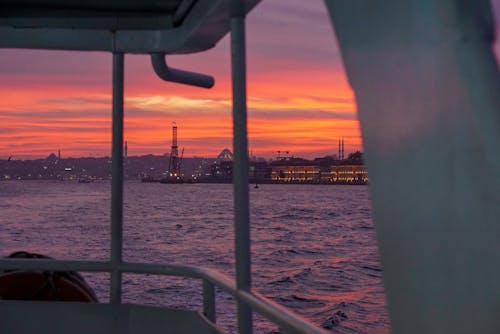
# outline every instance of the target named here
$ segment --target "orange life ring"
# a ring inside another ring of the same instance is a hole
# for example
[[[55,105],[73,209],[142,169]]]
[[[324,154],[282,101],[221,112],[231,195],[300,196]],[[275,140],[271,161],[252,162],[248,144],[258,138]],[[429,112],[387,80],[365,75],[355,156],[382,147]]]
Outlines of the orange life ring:
[[[0,272],[0,299],[11,300],[29,300],[52,301],[99,302],[92,289],[86,283],[82,276],[75,272],[68,271],[62,272],[42,271],[44,272],[15,270]],[[44,255],[25,252],[17,252],[7,256],[11,258],[50,258]]]

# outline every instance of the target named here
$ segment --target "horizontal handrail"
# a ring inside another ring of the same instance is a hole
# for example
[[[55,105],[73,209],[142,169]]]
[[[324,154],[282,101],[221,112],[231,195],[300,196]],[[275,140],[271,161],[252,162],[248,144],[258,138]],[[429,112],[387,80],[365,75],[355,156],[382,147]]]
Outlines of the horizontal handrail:
[[[115,269],[113,268],[110,261],[71,261],[47,259],[13,258],[2,258],[0,261],[0,270],[38,270],[61,271],[73,271],[96,272],[109,272]]]
[[[328,332],[311,324],[299,316],[258,293],[238,290],[234,281],[225,275],[213,269],[197,266],[173,264],[164,265],[143,263],[125,262],[116,266],[112,265],[110,261],[70,261],[46,259],[17,259],[5,258],[0,260],[0,269],[9,270],[79,271],[84,272],[109,272],[117,270],[123,273],[150,274],[187,277],[206,280],[247,304],[253,309],[288,332],[301,334],[299,333],[324,334]]]

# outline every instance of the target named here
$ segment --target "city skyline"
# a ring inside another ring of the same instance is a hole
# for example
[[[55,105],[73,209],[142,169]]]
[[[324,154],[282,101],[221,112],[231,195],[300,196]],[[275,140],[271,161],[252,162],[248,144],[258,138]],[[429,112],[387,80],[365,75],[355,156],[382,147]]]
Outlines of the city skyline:
[[[249,158],[254,159],[278,160],[284,158],[296,158],[310,160],[328,157],[340,160],[344,159],[350,155],[358,152],[363,153],[363,150],[345,151],[344,158],[341,157],[337,148],[337,152],[330,152],[330,153],[318,156],[312,156],[301,154],[301,152],[293,152],[284,150],[272,151],[269,156],[262,156],[256,155],[253,151],[249,151]],[[65,155],[63,149],[56,149],[58,150],[47,151],[45,155],[28,158],[19,156],[11,155],[5,157],[0,157],[0,161],[32,160],[38,160],[51,159],[53,156],[60,160],[65,159],[74,159],[97,158],[111,158],[111,154],[105,155],[97,155],[90,152],[86,155],[82,155],[78,156],[74,155]],[[191,155],[184,155],[183,158],[198,158],[209,159],[216,158],[223,152],[227,150],[232,154],[231,148],[226,147],[220,149],[216,154],[212,155],[207,154]],[[132,154],[134,155],[126,154],[125,153],[128,149],[124,153],[124,157],[134,158],[148,156],[170,156],[170,152],[168,149],[163,153],[156,154],[150,153]]]
[[[345,138],[347,152],[363,151],[356,113],[356,107],[352,90],[347,82],[333,30],[327,16],[323,1],[290,1],[268,0],[259,5],[248,17],[247,30],[248,106],[249,148],[255,155],[270,158],[279,150],[286,151],[308,158],[336,154],[337,137]],[[12,155],[21,158],[42,158],[60,148],[70,156],[108,156],[111,151],[111,54],[95,52],[86,53],[25,50],[1,50],[0,62],[10,67],[0,67],[0,93],[3,97],[0,106],[0,159],[5,159]],[[206,154],[216,155],[223,147],[232,147],[231,99],[229,39],[227,35],[214,49],[199,54],[167,57],[172,66],[214,75],[216,84],[212,91],[163,82],[154,75],[148,56],[127,55],[125,61],[125,137],[129,145],[129,155],[164,154],[169,151],[171,124],[174,120],[179,125],[179,147],[186,147],[186,156]],[[493,0],[497,21],[500,0]],[[494,49],[500,54],[498,40]]]

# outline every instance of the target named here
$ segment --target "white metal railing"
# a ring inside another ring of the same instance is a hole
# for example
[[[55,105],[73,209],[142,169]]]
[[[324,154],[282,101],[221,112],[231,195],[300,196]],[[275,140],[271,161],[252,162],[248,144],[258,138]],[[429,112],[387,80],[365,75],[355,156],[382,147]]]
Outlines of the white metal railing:
[[[112,262],[84,261],[62,261],[47,259],[18,259],[6,258],[0,260],[0,269],[9,270],[68,271],[91,272],[106,272],[110,273],[117,272],[121,278],[122,273],[151,274],[165,276],[176,276],[193,278],[202,280],[203,294],[203,312],[208,319],[215,324],[216,320],[215,286],[230,294],[240,303],[257,312],[289,333],[302,334],[306,333],[317,334],[325,334],[326,331],[315,326],[265,297],[257,293],[246,290],[238,289],[234,281],[225,275],[215,270],[198,266],[180,265],[175,264],[165,265],[124,262],[116,266]]]

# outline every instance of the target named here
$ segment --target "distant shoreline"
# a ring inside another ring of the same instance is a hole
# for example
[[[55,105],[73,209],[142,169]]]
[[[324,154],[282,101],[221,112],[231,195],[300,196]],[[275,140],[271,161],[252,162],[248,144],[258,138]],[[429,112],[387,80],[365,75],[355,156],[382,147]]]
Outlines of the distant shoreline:
[[[257,184],[258,186],[265,185],[337,185],[360,186],[365,186],[369,184],[368,182],[364,183],[354,182],[350,183],[336,182],[307,182],[293,181],[289,182],[275,181],[268,181],[260,182],[260,180]],[[101,182],[105,181],[108,182],[112,180],[109,178],[99,179],[95,179],[88,182],[81,182],[77,179],[48,179],[50,178],[42,179],[37,179],[32,178],[28,179],[0,179],[0,182],[19,182],[42,181],[55,181],[59,182],[80,183],[92,184],[94,182]],[[181,183],[162,183],[158,180],[159,181],[148,181],[144,182],[139,179],[132,178],[130,179],[125,179],[124,182],[148,183],[175,184],[183,185],[202,184],[233,184],[229,181],[213,181],[209,180],[199,181],[189,181]],[[253,188],[254,182],[249,182],[250,187]]]

